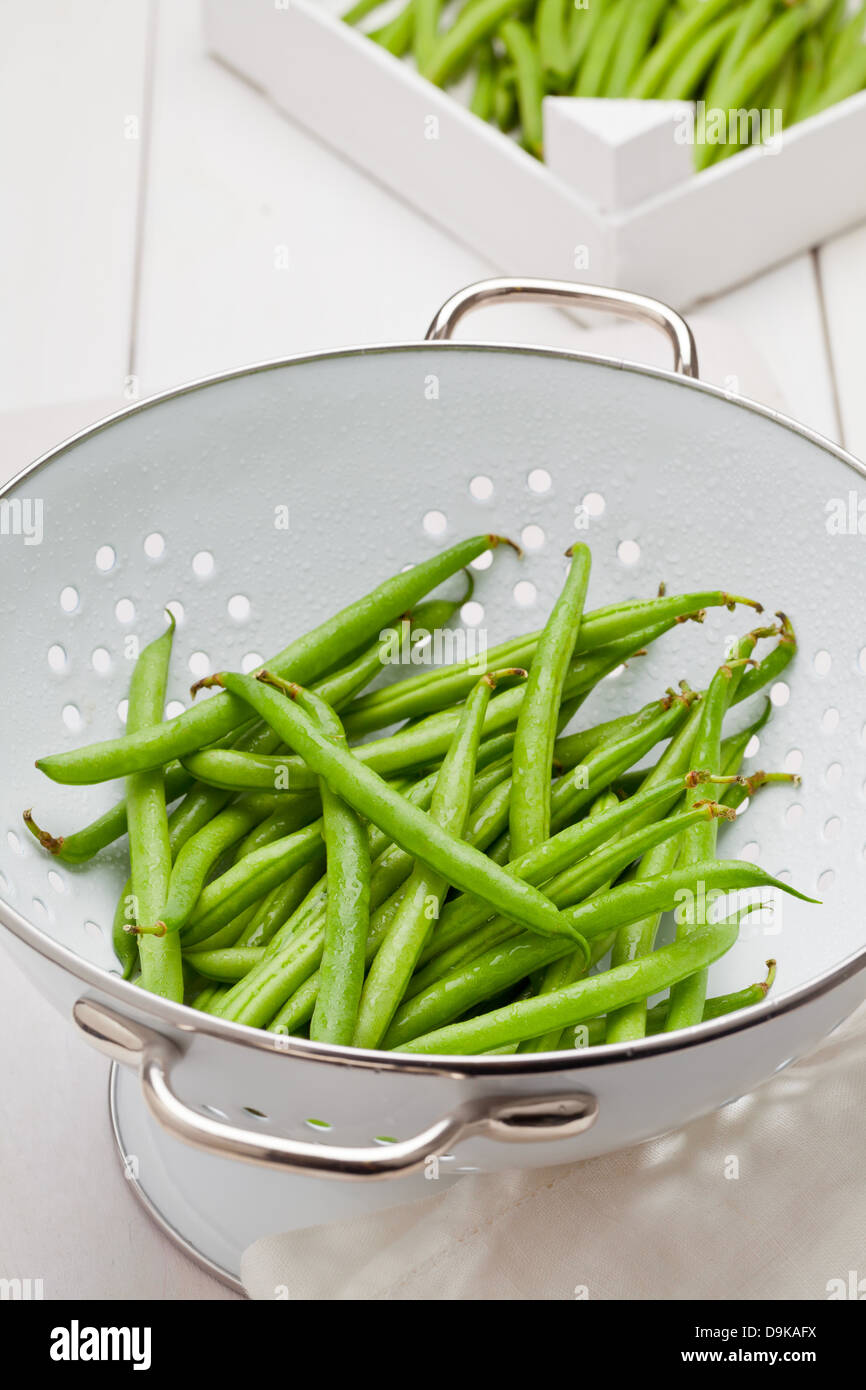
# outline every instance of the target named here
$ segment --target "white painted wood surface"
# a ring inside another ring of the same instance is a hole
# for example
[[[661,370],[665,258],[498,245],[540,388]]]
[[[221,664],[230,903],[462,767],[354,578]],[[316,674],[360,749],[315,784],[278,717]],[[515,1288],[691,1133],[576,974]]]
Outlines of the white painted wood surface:
[[[819,252],[817,260],[823,291],[832,372],[835,380],[841,419],[841,432],[848,448],[860,458],[866,458],[866,390],[864,386],[864,368],[866,364],[866,228],[862,226],[824,245]]]
[[[146,110],[148,11],[156,13],[156,0],[78,0],[77,6],[4,0],[0,12],[2,171],[8,213],[0,222],[3,323],[0,342],[0,477],[56,437],[119,397],[130,369],[144,393],[256,359],[351,343],[417,339],[440,303],[459,285],[497,271],[270,109],[261,95],[202,55],[196,0],[160,3],[154,53],[152,126],[126,141],[123,119]],[[0,1092],[0,1276],[43,1277],[47,1298],[225,1297],[225,1291],[173,1250],[134,1204],[114,1161],[105,1112],[106,1063],[71,1039],[68,1029],[11,969],[0,971],[0,1036],[8,1059]],[[866,229],[859,229],[695,310],[692,317],[710,380],[755,392],[866,456],[863,327],[866,316]],[[508,307],[478,316],[472,335],[566,346],[581,342],[582,330],[568,317],[538,307]],[[609,328],[598,345],[666,364],[665,347],[649,335]],[[142,158],[150,136],[149,177],[139,200]],[[27,412],[52,401],[73,403],[71,410]]]
[[[0,409],[111,395],[121,399],[130,353],[139,180],[144,137],[147,0],[84,0],[73,6],[61,0],[44,0],[29,6],[25,0],[6,0],[0,11],[0,186],[3,190],[3,214],[0,218]]]

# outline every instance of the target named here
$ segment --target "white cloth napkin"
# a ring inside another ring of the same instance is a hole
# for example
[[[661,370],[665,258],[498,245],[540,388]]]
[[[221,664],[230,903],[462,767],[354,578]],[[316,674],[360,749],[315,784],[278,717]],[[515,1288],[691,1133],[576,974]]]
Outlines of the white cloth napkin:
[[[757,1092],[669,1136],[623,1152],[564,1167],[465,1177],[442,1194],[359,1218],[261,1239],[245,1252],[242,1280],[251,1298],[323,1300],[567,1300],[576,1299],[821,1300],[866,1282],[866,1005],[809,1057],[781,1073]]]

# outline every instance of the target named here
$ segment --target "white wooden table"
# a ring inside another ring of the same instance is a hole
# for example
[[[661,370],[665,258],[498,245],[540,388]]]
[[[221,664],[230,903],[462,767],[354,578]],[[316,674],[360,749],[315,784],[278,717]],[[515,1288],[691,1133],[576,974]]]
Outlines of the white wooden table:
[[[0,15],[0,169],[7,213],[0,221],[0,437],[0,479],[58,439],[129,399],[245,362],[327,347],[419,338],[436,308],[456,287],[497,271],[272,111],[261,96],[203,55],[196,0],[80,0],[74,7],[57,0],[5,0]],[[10,968],[0,975],[0,1036],[7,1061],[0,1096],[0,1276],[44,1278],[46,1298],[232,1297],[174,1251],[134,1204],[115,1161],[107,1129],[105,1063],[70,1039],[69,1029]],[[701,324],[726,324],[703,374],[749,394],[750,381],[773,379],[789,410],[804,422],[866,458],[866,398],[861,324],[866,323],[866,226],[777,268],[690,315],[701,345]],[[478,324],[485,336],[562,345],[579,343],[580,331],[561,315],[542,309],[508,307]],[[645,359],[664,361],[648,338]]]

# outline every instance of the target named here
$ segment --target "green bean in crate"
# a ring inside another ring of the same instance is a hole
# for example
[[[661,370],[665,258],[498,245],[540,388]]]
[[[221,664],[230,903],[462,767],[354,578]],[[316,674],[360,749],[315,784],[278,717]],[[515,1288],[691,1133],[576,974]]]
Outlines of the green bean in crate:
[[[626,0],[468,0],[456,7],[442,7],[438,0],[411,0],[388,24],[366,31],[369,38],[400,58],[412,49],[419,72],[436,85],[453,88],[468,76],[470,111],[514,136],[533,155],[543,157],[542,99],[547,95],[591,98],[699,101],[704,115],[695,126],[695,165],[699,171],[749,145],[812,116],[866,88],[866,5],[853,10],[842,0]],[[343,15],[345,22],[361,26],[375,4],[362,0]],[[738,118],[754,108],[758,125]]]

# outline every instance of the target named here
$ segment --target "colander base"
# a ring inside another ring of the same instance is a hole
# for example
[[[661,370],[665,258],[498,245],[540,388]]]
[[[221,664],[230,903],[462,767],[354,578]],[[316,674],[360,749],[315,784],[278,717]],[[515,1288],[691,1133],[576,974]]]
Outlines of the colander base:
[[[116,1149],[132,1193],[162,1232],[192,1260],[240,1295],[245,1293],[240,1277],[242,1252],[262,1236],[323,1224],[431,1196],[431,1183],[418,1174],[387,1183],[336,1182],[282,1174],[202,1153],[171,1138],[152,1118],[143,1100],[139,1079],[134,1071],[112,1063],[109,1078],[109,1116]],[[440,1168],[436,1191],[461,1179]]]

